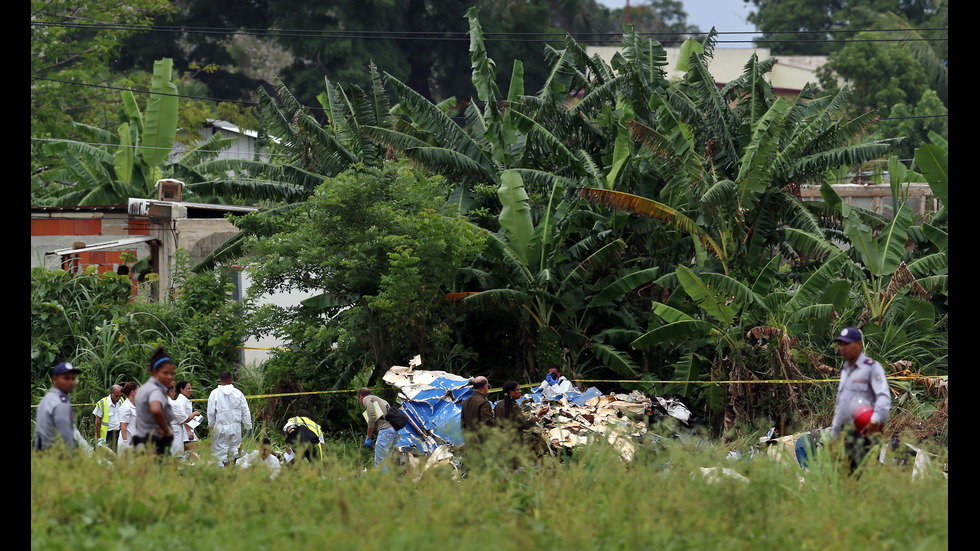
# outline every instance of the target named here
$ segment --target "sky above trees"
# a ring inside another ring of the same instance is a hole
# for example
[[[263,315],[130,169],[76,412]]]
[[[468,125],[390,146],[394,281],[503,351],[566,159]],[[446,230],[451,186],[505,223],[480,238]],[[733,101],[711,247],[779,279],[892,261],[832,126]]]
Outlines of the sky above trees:
[[[713,25],[719,32],[750,31],[755,31],[755,27],[746,21],[752,6],[741,0],[683,0],[683,6],[687,16],[687,23],[698,27],[703,31],[710,30]],[[722,47],[752,47],[750,35],[727,37],[723,34],[718,44]],[[599,0],[600,3],[613,9],[625,6],[627,0]],[[640,4],[642,0],[630,0],[631,7]]]

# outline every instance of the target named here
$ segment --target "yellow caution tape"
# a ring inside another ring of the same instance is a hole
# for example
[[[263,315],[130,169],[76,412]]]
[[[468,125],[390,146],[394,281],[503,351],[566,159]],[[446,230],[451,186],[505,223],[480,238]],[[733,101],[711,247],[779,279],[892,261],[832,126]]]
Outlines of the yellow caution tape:
[[[575,379],[570,381],[580,383],[618,383],[641,384],[775,384],[798,383],[818,383],[839,382],[840,378],[830,378],[828,379],[781,379],[759,380],[711,380],[707,381],[667,380],[583,380]],[[278,397],[325,394],[336,394],[356,392],[360,389],[344,389],[342,390],[314,391],[269,394],[249,395],[245,399],[261,399]],[[887,376],[886,380],[908,380],[939,379],[948,380],[948,375],[932,376],[918,374],[905,376]],[[71,406],[93,406],[97,403],[78,403]],[[519,388],[528,388],[540,386],[537,384],[519,385]],[[208,398],[198,398],[188,400],[194,402],[206,402]],[[492,388],[487,392],[502,392],[502,388]],[[31,408],[37,408],[35,403]]]
[[[250,395],[244,396],[248,399],[260,399],[287,396],[311,395],[320,394],[331,394],[356,392],[360,389],[345,389],[341,390],[313,391],[286,393],[268,394]],[[72,407],[93,406],[97,403],[73,403]],[[195,399],[189,399],[190,402],[206,402],[209,398],[197,398]],[[36,408],[38,404],[35,404],[30,407]],[[376,390],[380,389],[372,389]]]
[[[781,379],[759,380],[699,380],[695,381],[683,380],[570,380],[574,382],[585,383],[605,383],[658,384],[744,384],[767,383],[815,383],[840,382],[840,378],[830,378],[826,379]],[[933,379],[948,379],[948,375],[935,376],[921,375],[915,375],[913,376],[886,376],[886,380],[910,380]]]

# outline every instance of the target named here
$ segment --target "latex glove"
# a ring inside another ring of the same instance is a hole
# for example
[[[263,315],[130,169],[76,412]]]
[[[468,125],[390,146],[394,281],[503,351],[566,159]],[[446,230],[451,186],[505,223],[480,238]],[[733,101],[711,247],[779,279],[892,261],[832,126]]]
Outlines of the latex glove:
[[[558,382],[557,378],[554,378],[553,375],[549,374],[546,377],[546,381],[549,385],[553,385],[557,383]]]
[[[364,447],[368,448],[372,448],[373,447],[371,438],[369,438],[364,441]]]

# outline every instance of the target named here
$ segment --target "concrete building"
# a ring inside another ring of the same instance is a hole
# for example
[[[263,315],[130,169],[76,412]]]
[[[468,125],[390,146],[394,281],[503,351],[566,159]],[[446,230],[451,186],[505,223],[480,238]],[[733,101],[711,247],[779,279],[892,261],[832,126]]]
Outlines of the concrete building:
[[[817,82],[816,70],[827,61],[827,56],[776,56],[776,63],[768,77],[775,93],[781,97],[792,98],[796,97],[806,84]],[[765,60],[773,56],[768,48],[716,48],[708,65],[709,70],[720,86],[740,76],[753,53],[757,53],[759,60]],[[669,47],[665,48],[667,55],[667,65],[664,69],[668,75],[668,79],[680,79],[684,73],[676,70],[680,47]],[[587,51],[589,56],[597,54],[608,64],[615,53],[622,50],[617,46],[606,46],[598,47],[588,46]]]
[[[178,248],[188,250],[192,263],[199,263],[219,246],[239,230],[225,218],[225,213],[242,214],[258,211],[256,207],[186,203],[181,201],[180,189],[184,185],[176,180],[161,180],[158,184],[158,199],[130,199],[128,205],[118,205],[87,207],[31,207],[31,266],[60,267],[70,270],[81,270],[93,264],[98,272],[116,271],[123,262],[122,255],[126,250],[138,259],[149,258],[150,271],[159,274],[159,283],[145,290],[150,299],[159,300],[173,287],[173,257]]]

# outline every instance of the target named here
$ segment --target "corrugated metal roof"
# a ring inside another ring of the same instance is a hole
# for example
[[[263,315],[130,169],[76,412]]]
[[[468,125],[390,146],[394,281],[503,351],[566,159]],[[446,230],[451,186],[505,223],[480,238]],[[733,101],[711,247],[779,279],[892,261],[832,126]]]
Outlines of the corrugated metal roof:
[[[78,249],[71,248],[61,249],[45,253],[47,255],[56,255],[61,256],[99,250],[116,249],[124,249],[136,244],[148,242],[156,238],[149,236],[142,236],[133,238],[115,240],[104,242]]]
[[[147,199],[131,198],[129,201],[128,211],[131,216],[148,216],[150,208],[154,205],[158,205],[176,207],[182,207],[187,209],[206,210],[244,214],[258,211],[259,207],[247,206],[196,203],[186,202],[182,202],[162,201],[154,199]]]
[[[242,135],[253,138],[258,138],[258,132],[253,130],[245,130],[234,124],[228,121],[217,119],[209,119],[206,120],[204,127],[211,126],[221,130]]]

